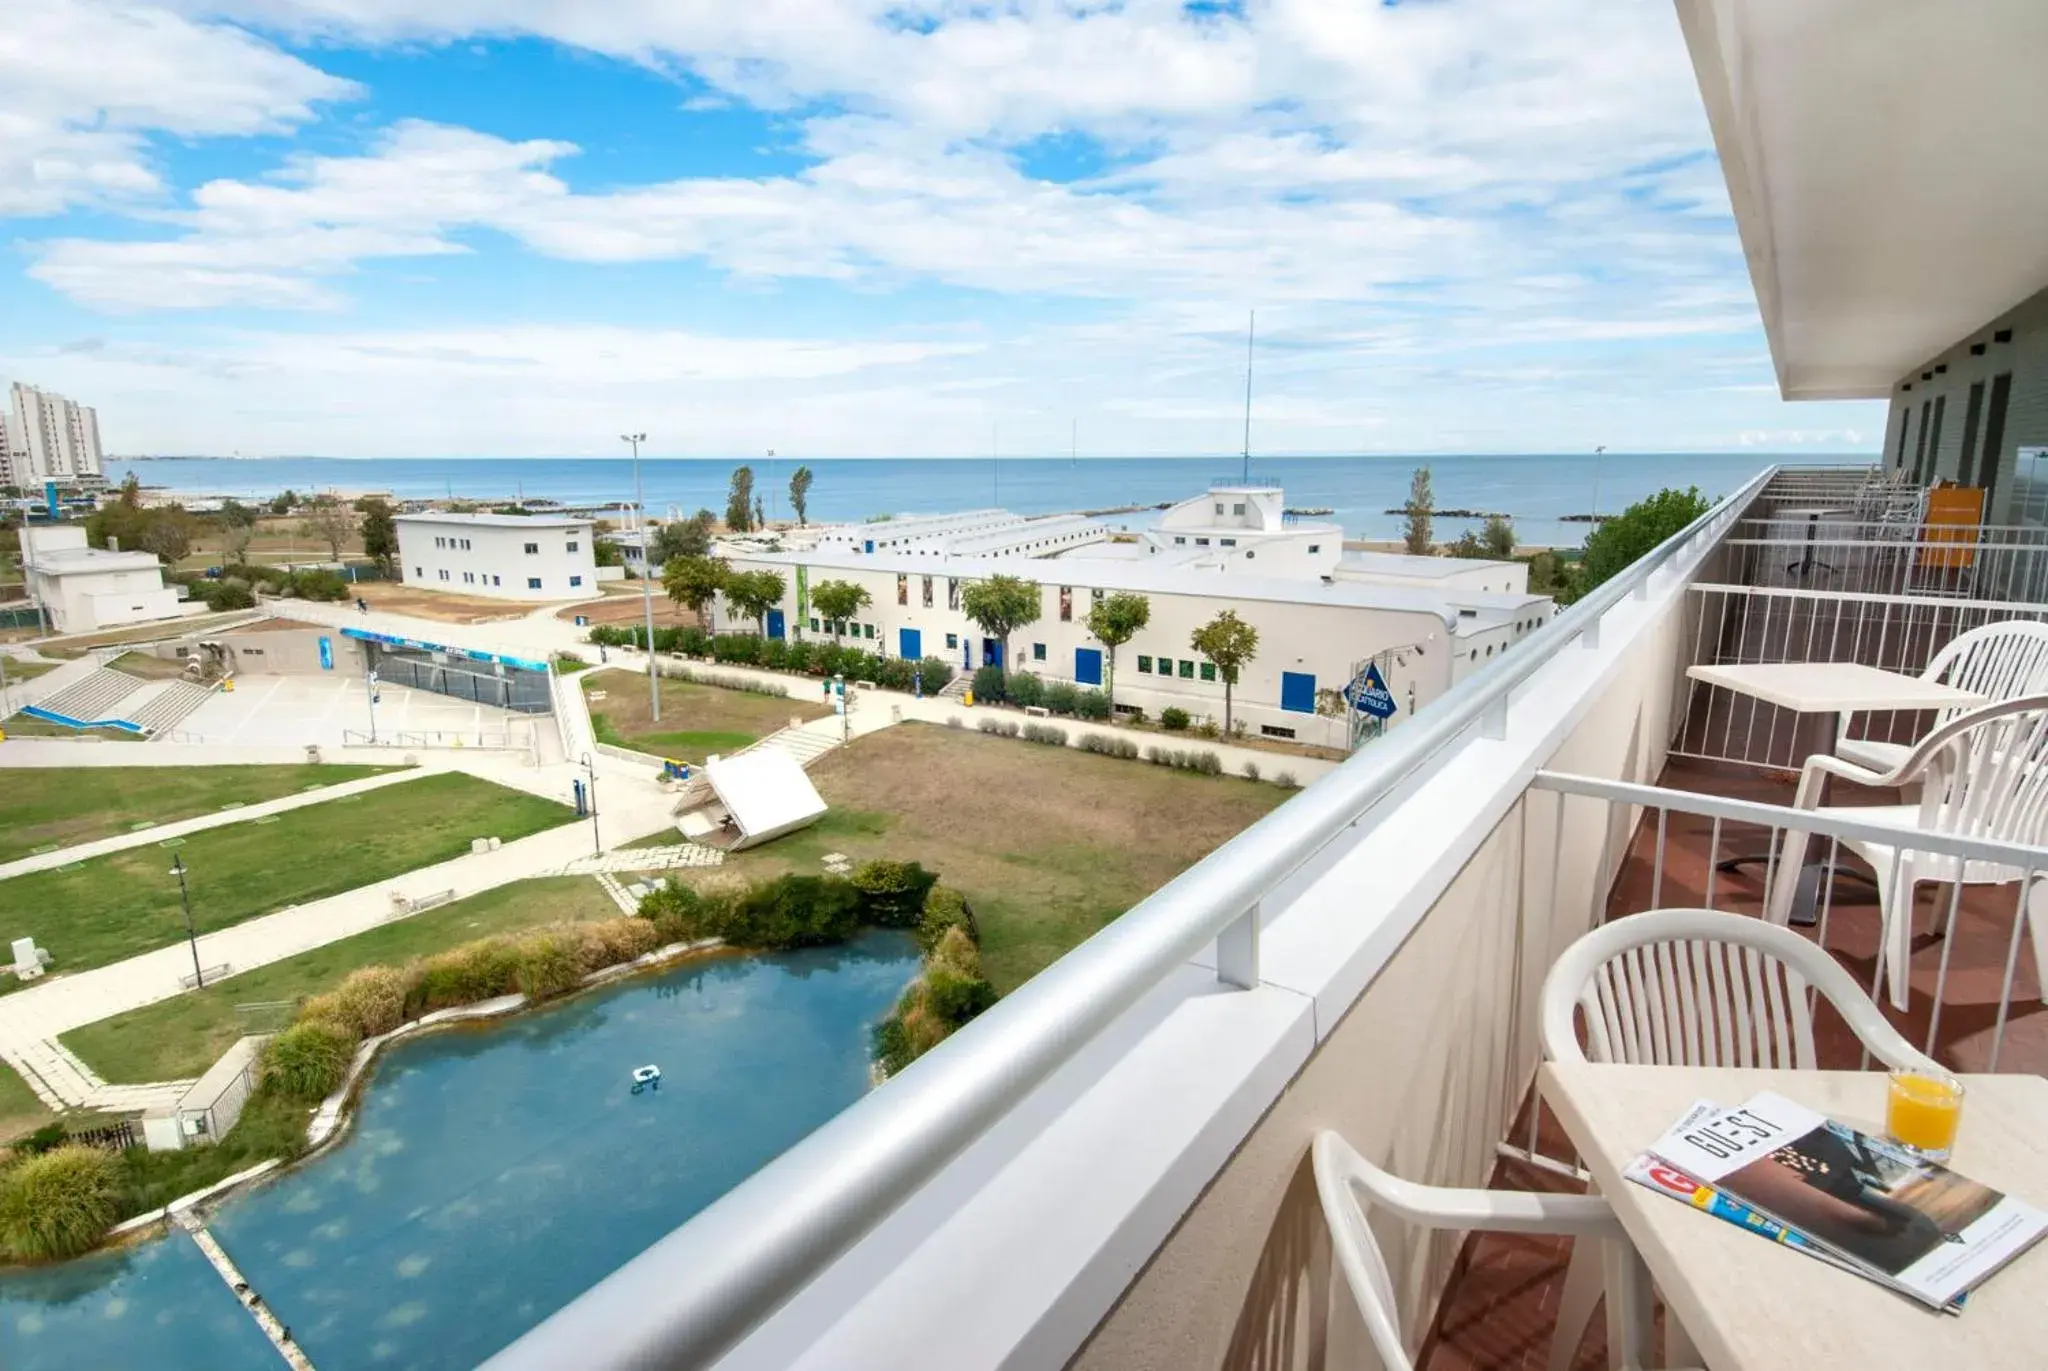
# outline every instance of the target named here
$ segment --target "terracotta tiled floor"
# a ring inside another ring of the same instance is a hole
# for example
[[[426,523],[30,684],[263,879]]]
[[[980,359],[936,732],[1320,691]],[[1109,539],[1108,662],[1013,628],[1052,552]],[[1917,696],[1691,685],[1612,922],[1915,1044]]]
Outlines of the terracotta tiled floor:
[[[1486,1236],[1467,1239],[1424,1348],[1421,1363],[1431,1371],[1542,1371],[1547,1364],[1552,1324],[1568,1251],[1567,1242]],[[1976,887],[1965,892],[1947,950],[1949,965],[1934,1047],[1934,1056],[1962,1072],[1988,1069],[2001,988],[2013,934],[2017,887]],[[1706,907],[1708,874],[1714,859],[1767,847],[1766,833],[1723,825],[1717,854],[1710,851],[1713,821],[1672,812],[1667,819],[1662,877],[1656,875],[1657,816],[1652,812],[1639,827],[1606,913],[1610,919],[1656,907]],[[1999,1055],[2000,1071],[2048,1070],[2048,1010],[2041,1004],[2039,973],[2024,939],[2016,964],[2011,1011]],[[1868,987],[1877,965],[1878,913],[1874,895],[1847,880],[1838,882],[1827,910],[1825,947]],[[1915,926],[1911,1008],[1903,1014],[1885,1010],[1911,1042],[1927,1044],[1944,941],[1932,931],[1950,903],[1947,889],[1923,888]],[[1795,778],[1743,767],[1673,761],[1661,782],[1668,787],[1789,805]],[[1714,874],[1712,907],[1749,915],[1761,912],[1763,867]],[[1823,1007],[1817,1019],[1817,1044],[1824,1066],[1851,1069],[1861,1065],[1861,1049],[1844,1025]],[[1566,1190],[1579,1188],[1550,1171],[1503,1160],[1491,1181],[1495,1188]],[[1605,1366],[1604,1333],[1597,1317],[1573,1364],[1584,1371]],[[1568,1156],[1570,1147],[1546,1112],[1539,1133],[1546,1155]],[[1842,788],[1830,803],[1897,803],[1895,795]],[[1524,1137],[1526,1114],[1511,1136]]]

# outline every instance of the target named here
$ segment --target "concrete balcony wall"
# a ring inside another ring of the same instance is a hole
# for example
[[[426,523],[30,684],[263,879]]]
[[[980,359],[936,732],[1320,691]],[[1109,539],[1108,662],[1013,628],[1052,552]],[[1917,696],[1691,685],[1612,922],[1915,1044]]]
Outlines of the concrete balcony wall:
[[[1483,1185],[1538,1061],[1533,1008],[1546,971],[1558,952],[1588,928],[1618,865],[1633,818],[1617,806],[1610,825],[1560,828],[1558,796],[1508,791],[1506,812],[1486,820],[1499,797],[1469,786],[1447,797],[1429,794],[1448,774],[1413,797],[1403,809],[1431,810],[1440,845],[1449,822],[1485,823],[1476,845],[1393,954],[1147,1264],[1070,1364],[1077,1371],[1265,1371],[1373,1365],[1373,1357],[1329,1253],[1307,1153],[1316,1131],[1331,1127],[1402,1177],[1440,1185]],[[1658,777],[1681,707],[1693,609],[1681,590],[1629,634],[1605,681],[1554,742],[1510,763],[1524,776],[1536,766],[1647,783]],[[1461,1234],[1416,1235],[1391,1223],[1381,1229],[1412,1340],[1425,1332]],[[1331,873],[1363,872],[1416,837],[1396,815]],[[1402,892],[1365,880],[1353,891],[1359,917],[1370,917]],[[1547,684],[1569,689],[1548,667],[1527,688],[1539,707]],[[1469,743],[1482,751],[1522,751],[1510,743]],[[1555,665],[1560,679],[1579,666],[1569,654]]]

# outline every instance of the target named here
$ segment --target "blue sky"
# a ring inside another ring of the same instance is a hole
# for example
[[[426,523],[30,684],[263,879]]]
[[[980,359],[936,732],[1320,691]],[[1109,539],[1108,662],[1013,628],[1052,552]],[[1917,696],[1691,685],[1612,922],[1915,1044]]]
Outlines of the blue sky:
[[[1879,406],[1780,402],[1734,228],[1670,0],[1122,0],[750,0],[745,4],[644,0],[12,0],[0,60],[0,372],[98,405],[108,447],[119,452],[339,455],[608,455],[622,429],[646,429],[657,454],[942,455],[1063,451],[1076,424],[1084,454],[1227,453],[1240,442],[1245,317],[1259,311],[1254,448],[1266,453],[1647,450],[1866,451],[1881,440]]]

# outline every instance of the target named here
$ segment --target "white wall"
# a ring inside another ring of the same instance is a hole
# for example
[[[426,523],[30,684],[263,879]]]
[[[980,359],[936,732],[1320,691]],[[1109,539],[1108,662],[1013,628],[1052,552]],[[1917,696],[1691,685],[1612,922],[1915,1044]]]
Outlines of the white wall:
[[[1233,712],[1255,734],[1267,728],[1291,730],[1300,742],[1340,746],[1348,741],[1348,721],[1280,708],[1284,673],[1311,676],[1316,691],[1342,688],[1355,664],[1383,651],[1421,643],[1425,649],[1389,672],[1388,684],[1400,706],[1393,725],[1438,696],[1455,679],[1450,634],[1442,618],[1432,612],[1232,599],[1207,595],[1150,593],[1151,623],[1115,655],[1115,698],[1119,705],[1137,705],[1153,716],[1169,705],[1221,722],[1224,692],[1222,681],[1202,681],[1199,657],[1188,644],[1193,630],[1230,608],[1260,633],[1260,653],[1243,671],[1233,697]],[[898,605],[898,573],[860,569],[811,568],[809,586],[828,580],[849,580],[866,588],[873,603],[858,615],[848,641],[890,657],[902,655],[901,629],[919,631],[923,655],[943,658],[956,669],[982,665],[984,635],[961,611],[948,607],[948,577],[931,575],[932,606],[923,605],[923,574],[911,572],[903,580],[908,604]],[[1108,673],[1107,650],[1089,633],[1085,621],[1092,603],[1089,588],[1073,587],[1070,620],[1061,620],[1058,586],[1045,586],[1040,620],[1012,635],[1017,665],[1048,680],[1075,681],[1078,649],[1100,649]],[[768,569],[786,579],[783,609],[788,637],[797,636],[795,567],[734,559],[735,570]],[[755,631],[753,620],[737,618],[721,600],[713,615],[717,631]],[[808,613],[801,622],[802,637],[830,641],[825,623],[813,631]],[[1161,658],[1173,660],[1173,676],[1158,674]],[[1191,676],[1181,676],[1181,662],[1193,663]],[[1150,659],[1151,671],[1140,671],[1141,658]]]
[[[401,516],[397,521],[402,581],[408,586],[473,596],[526,601],[581,598],[595,594],[598,582],[591,524],[568,525],[536,519],[531,527],[417,519]]]

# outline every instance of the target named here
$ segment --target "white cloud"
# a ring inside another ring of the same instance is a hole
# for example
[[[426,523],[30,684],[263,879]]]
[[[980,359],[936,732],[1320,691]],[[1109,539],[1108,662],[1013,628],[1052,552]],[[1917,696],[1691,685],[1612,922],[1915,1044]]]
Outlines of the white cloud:
[[[152,6],[95,4],[87,0],[10,0],[0,25],[0,215],[49,215],[72,205],[153,195],[163,188],[145,141],[151,131],[190,137],[278,132],[312,117],[315,103],[348,98],[356,89],[231,26],[196,21]]]

